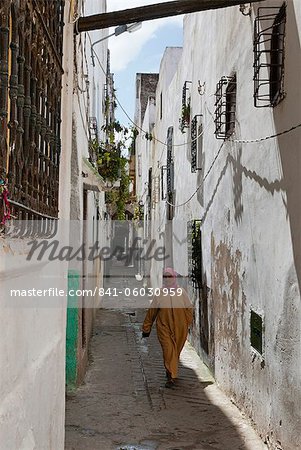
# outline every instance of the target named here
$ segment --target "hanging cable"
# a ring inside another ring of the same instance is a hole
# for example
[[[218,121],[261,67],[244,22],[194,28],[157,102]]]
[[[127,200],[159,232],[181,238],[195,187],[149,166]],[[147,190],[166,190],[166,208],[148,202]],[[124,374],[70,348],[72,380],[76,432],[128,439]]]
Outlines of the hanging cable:
[[[176,208],[181,207],[189,203],[196,194],[201,187],[211,171],[215,163],[218,158],[223,147],[226,142],[243,143],[253,143],[260,142],[275,138],[284,135],[293,131],[301,127],[301,123],[281,132],[261,138],[253,139],[246,139],[242,140],[236,139],[229,139],[223,142],[219,149],[210,166],[203,179],[202,184],[200,184],[194,192],[186,201],[182,203],[177,205],[170,202],[166,200],[166,204]],[[123,106],[120,102],[115,93],[113,93],[114,99],[130,122],[140,131],[145,134],[149,134],[142,128],[133,121]],[[198,140],[202,136],[209,126],[209,122],[201,133],[194,140],[180,144],[173,144],[173,147],[179,147],[186,146],[193,142]],[[103,67],[97,54],[95,53],[96,59],[101,69],[105,75],[107,80],[108,77],[106,72]],[[167,147],[167,143],[162,141],[154,136],[153,140],[161,144],[165,147]],[[214,115],[209,109],[206,101],[205,104],[206,108],[214,121]],[[163,155],[164,150],[163,148],[160,158],[158,162],[160,163]],[[89,32],[87,32],[91,44],[92,46],[92,41]]]
[[[202,186],[204,182],[208,176],[212,169],[215,163],[218,158],[223,147],[225,143],[225,140],[221,145],[210,166],[208,170],[204,176],[202,183],[201,183],[190,197],[186,201],[182,203],[177,205],[171,203],[166,200],[166,203],[175,208],[181,207],[185,205],[190,202],[192,198],[196,195],[198,191]]]
[[[149,135],[150,134],[146,131],[132,120],[132,119],[126,110],[123,106],[114,92],[113,91],[113,95],[114,99],[120,108],[131,123],[131,124],[145,135]],[[94,51],[94,55],[101,69],[105,76],[107,81],[109,80],[108,76],[105,70],[102,65],[100,60],[96,52],[93,50]],[[172,146],[177,147],[181,147],[189,145],[190,142],[194,142],[198,140],[201,136],[204,133],[202,133],[193,140],[189,142],[185,142],[181,144],[175,144]],[[156,137],[152,136],[152,140],[158,142],[167,147],[167,143],[162,141]],[[90,36],[89,32],[87,32],[90,43],[92,46],[92,40]]]
[[[293,131],[300,127],[301,127],[301,122],[300,124],[293,126],[290,128],[278,133],[265,137],[262,138],[245,140],[233,139],[230,138],[229,141],[236,143],[247,143],[245,144],[252,143],[256,143],[261,142],[278,137],[284,135]]]
[[[268,136],[263,138],[251,140],[243,140],[229,139],[229,141],[236,143],[250,143],[259,142],[275,138],[291,132],[301,127],[301,123],[297,125],[292,127],[288,129],[273,135]],[[222,149],[222,148],[227,141],[223,141],[223,142],[218,151],[210,167],[206,173],[206,175],[204,176],[202,184],[198,186],[195,192],[190,196],[188,200],[181,204],[177,205],[171,203],[167,201],[165,202],[167,203],[171,206],[176,207],[180,207],[186,205],[196,194],[209,174],[213,167]]]

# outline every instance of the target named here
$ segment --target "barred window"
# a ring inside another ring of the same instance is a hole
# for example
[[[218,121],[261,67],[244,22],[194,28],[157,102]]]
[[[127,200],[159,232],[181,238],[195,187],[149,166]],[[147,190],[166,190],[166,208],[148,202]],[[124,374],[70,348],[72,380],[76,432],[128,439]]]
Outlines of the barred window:
[[[196,220],[189,221],[187,225],[188,256],[188,274],[190,282],[195,289],[200,289],[202,281],[202,250],[201,227],[201,219],[194,219]]]
[[[181,112],[181,116],[179,120],[179,128],[183,134],[184,132],[185,134],[185,129],[189,127],[190,126],[190,122],[191,104],[190,106],[191,99],[190,88],[189,86],[193,83],[190,81],[185,81],[185,82],[182,89],[182,99]]]
[[[64,0],[2,0],[0,7],[0,178],[7,180],[12,218],[21,219],[58,218],[59,163],[61,148],[60,126],[61,120],[61,93],[63,26]]]
[[[167,166],[165,165],[166,166],[161,166],[161,200],[166,200],[167,196]]]
[[[148,201],[149,217],[151,217],[151,211],[153,199],[152,195],[153,191],[153,181],[152,172],[152,168],[149,168],[148,175]]]
[[[166,197],[167,203],[167,219],[171,221],[174,217],[174,204],[175,200],[174,179],[174,168],[173,145],[173,127],[169,127],[167,135],[167,158],[166,171],[167,181],[166,185],[167,189],[167,193]]]
[[[254,25],[254,101],[255,107],[274,107],[285,97],[284,84],[285,37],[286,19],[286,5],[284,2],[281,7],[268,7],[258,8],[258,13]]]
[[[191,172],[194,173],[199,170],[202,170],[202,164],[203,142],[203,115],[195,115],[191,123]]]
[[[217,86],[215,96],[216,96],[215,111],[215,134],[217,139],[228,139],[235,129],[236,109],[236,92],[237,86],[236,75],[230,77],[222,77]]]

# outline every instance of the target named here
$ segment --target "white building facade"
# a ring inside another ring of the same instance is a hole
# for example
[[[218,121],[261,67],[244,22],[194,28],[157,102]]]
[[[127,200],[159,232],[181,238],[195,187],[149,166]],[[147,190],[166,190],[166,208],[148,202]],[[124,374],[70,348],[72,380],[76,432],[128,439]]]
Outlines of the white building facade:
[[[6,450],[64,449],[66,338],[68,280],[74,269],[71,261],[52,261],[47,258],[29,257],[31,240],[37,239],[51,243],[51,231],[56,230],[52,237],[64,245],[93,240],[97,231],[97,215],[104,214],[104,184],[89,160],[89,117],[96,117],[102,125],[106,74],[92,67],[88,35],[74,38],[75,22],[79,15],[106,11],[106,0],[55,2],[56,9],[51,2],[33,2],[29,0],[24,2],[12,1],[2,2],[0,7],[1,75],[1,172],[1,185],[8,184],[11,219],[4,215],[8,208],[1,189],[1,198],[6,209],[1,209],[0,262],[0,309],[3,322],[0,349],[0,447]],[[107,57],[107,40],[96,49],[100,60],[106,69]],[[93,273],[92,285],[98,283],[101,269],[95,266],[86,268],[86,273]],[[77,321],[82,320],[79,312],[83,299],[79,298],[75,309]],[[77,222],[79,234],[78,240],[72,233],[72,220]],[[20,297],[11,295],[11,289],[19,289],[28,293]],[[106,36],[106,32],[93,32],[92,39],[96,40]],[[32,289],[43,292],[39,297],[29,293]],[[63,297],[53,293],[52,289],[64,292]],[[86,228],[83,221],[86,215],[89,219]],[[76,275],[80,281],[84,269]],[[75,335],[74,346],[80,339]],[[91,100],[87,110],[89,96]]]
[[[184,42],[181,56],[178,49],[167,49],[161,64],[156,95],[156,115],[148,167],[143,168],[144,173],[152,168],[152,189],[155,176],[160,176],[160,200],[152,209],[152,237],[160,245],[164,244],[170,258],[164,262],[152,261],[150,277],[153,285],[160,285],[163,265],[171,264],[178,273],[190,278],[188,289],[195,306],[194,326],[190,339],[213,371],[218,383],[255,424],[258,431],[271,448],[295,449],[301,447],[299,432],[300,418],[300,300],[301,252],[299,235],[300,211],[298,204],[301,193],[299,175],[301,162],[300,155],[301,96],[297,81],[301,63],[300,39],[301,23],[301,4],[297,1],[268,0],[260,4],[247,5],[189,15],[184,18]],[[137,195],[144,193],[145,176],[137,187]]]

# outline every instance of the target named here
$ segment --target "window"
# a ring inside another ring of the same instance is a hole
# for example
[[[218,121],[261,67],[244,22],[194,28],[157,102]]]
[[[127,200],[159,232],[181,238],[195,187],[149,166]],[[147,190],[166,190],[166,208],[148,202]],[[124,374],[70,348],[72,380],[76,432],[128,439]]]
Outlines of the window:
[[[191,97],[189,87],[189,85],[193,83],[190,81],[185,81],[182,91],[182,101],[181,112],[181,116],[179,120],[179,128],[183,134],[184,132],[185,134],[185,129],[189,127],[190,125],[190,113],[191,105],[190,107]]]
[[[217,139],[226,139],[230,137],[233,133],[235,129],[236,109],[236,96],[237,86],[236,75],[230,77],[222,77],[217,85],[216,94],[215,92],[216,99],[215,108],[215,134]]]
[[[263,323],[263,317],[257,313],[255,311],[251,310],[250,321],[250,339],[252,348],[258,352],[261,356],[263,353],[263,332],[264,328]]]
[[[161,177],[158,176],[154,177],[154,188],[153,199],[153,203],[152,207],[155,208],[155,204],[159,202],[160,192],[160,178]]]
[[[140,155],[142,154],[138,155],[138,176],[141,177],[142,175],[142,155]]]
[[[174,204],[175,200],[174,181],[174,170],[173,147],[173,127],[169,127],[167,135],[167,162],[166,167],[167,183],[167,193],[166,197],[167,203],[167,219],[171,221],[174,217]]]
[[[161,166],[161,200],[166,200],[167,196],[167,166]]]
[[[153,187],[152,178],[152,168],[150,168],[148,174],[148,206],[149,210],[148,214],[150,218],[151,216],[151,212],[153,198],[152,200],[152,191]]]
[[[200,289],[202,282],[202,251],[201,228],[201,220],[197,219],[188,222],[187,226],[188,256],[188,273],[189,279],[191,283],[195,289]]]
[[[194,173],[199,170],[202,170],[202,164],[203,142],[203,115],[195,115],[191,123],[191,172]]]
[[[255,107],[274,107],[281,102],[285,96],[284,83],[285,38],[286,18],[286,5],[285,3],[280,7],[272,7],[258,8],[258,13],[254,25],[254,101]]]
[[[98,129],[97,118],[95,117],[89,117],[89,138],[90,136],[89,143],[89,159],[91,163],[95,163],[97,160],[97,154],[96,150],[95,145],[92,145],[92,143],[98,140]]]
[[[162,120],[163,114],[163,102],[162,91],[160,94],[160,120]]]
[[[0,90],[0,178],[7,177],[12,216],[17,219],[27,220],[40,219],[41,224],[58,217],[59,165],[61,147],[60,125],[61,121],[61,94],[63,23],[64,0],[57,0],[54,8],[52,2],[37,2],[33,0],[11,1],[1,1],[0,11]]]

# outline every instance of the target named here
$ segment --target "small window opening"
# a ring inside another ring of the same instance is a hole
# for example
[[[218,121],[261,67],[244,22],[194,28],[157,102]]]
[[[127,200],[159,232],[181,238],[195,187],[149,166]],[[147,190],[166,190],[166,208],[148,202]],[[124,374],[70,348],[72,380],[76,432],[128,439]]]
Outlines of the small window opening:
[[[203,141],[203,115],[195,115],[191,122],[191,172],[194,173],[199,170],[202,170],[202,163]]]
[[[217,139],[226,139],[230,137],[233,133],[235,129],[236,109],[236,100],[237,84],[236,75],[230,77],[222,77],[217,86],[215,96],[216,96],[215,111],[215,134]]]
[[[195,219],[187,223],[187,238],[188,260],[188,274],[189,280],[192,285],[195,289],[200,289],[202,284],[202,242],[201,225],[202,223],[200,219]]]
[[[163,114],[163,100],[162,91],[160,94],[160,120],[162,120]]]
[[[258,352],[261,356],[263,353],[263,317],[257,313],[255,311],[251,310],[250,325],[250,336],[251,344],[252,348]]]
[[[282,101],[285,96],[284,85],[285,40],[286,18],[286,2],[280,7],[268,7],[258,8],[258,13],[254,25],[254,103],[255,107],[274,107]]]

